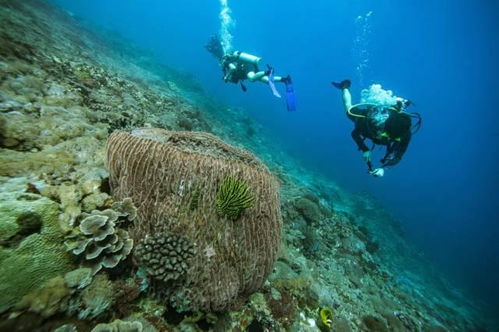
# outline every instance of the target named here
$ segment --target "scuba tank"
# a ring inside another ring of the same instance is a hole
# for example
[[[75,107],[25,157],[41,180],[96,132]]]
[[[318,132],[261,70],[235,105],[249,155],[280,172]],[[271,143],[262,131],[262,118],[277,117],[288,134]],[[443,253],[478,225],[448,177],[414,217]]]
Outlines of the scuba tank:
[[[235,51],[233,55],[238,59],[242,61],[243,62],[250,63],[256,65],[258,65],[261,60],[261,58],[250,54],[238,51]]]

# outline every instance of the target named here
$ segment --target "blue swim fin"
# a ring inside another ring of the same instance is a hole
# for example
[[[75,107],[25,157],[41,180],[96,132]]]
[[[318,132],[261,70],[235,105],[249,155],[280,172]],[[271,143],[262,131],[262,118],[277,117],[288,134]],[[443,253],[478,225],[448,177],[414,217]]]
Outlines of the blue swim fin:
[[[286,94],[287,110],[290,111],[296,111],[296,99],[292,82],[290,75],[287,76],[287,77],[283,79],[284,84],[285,82],[286,90]]]

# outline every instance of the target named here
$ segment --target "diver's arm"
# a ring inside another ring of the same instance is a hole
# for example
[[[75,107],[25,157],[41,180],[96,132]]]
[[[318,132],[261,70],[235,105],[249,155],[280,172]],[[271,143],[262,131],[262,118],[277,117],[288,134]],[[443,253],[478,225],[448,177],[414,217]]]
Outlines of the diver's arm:
[[[384,159],[384,164],[380,167],[383,168],[394,166],[400,162],[401,158],[402,157],[392,157],[394,158]]]
[[[387,156],[384,157],[382,161],[383,163],[382,167],[387,167],[394,166],[400,162],[408,147],[410,141],[410,137],[404,139],[400,142],[399,142],[392,147],[391,151],[388,151]],[[390,155],[394,155],[391,158]]]
[[[236,64],[231,62],[232,63],[225,63],[223,67],[224,75],[225,76],[223,78],[226,83],[228,81],[237,68],[237,66]]]
[[[366,145],[364,141],[364,138],[362,137],[360,132],[358,128],[354,128],[354,129],[351,134],[358,147],[358,149],[362,151],[363,152],[369,151],[370,150]]]

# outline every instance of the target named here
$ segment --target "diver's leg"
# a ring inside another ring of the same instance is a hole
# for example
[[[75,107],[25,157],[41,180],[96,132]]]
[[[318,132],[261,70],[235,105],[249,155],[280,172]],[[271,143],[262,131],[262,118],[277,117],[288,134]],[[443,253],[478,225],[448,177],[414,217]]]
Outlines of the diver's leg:
[[[259,80],[259,81],[263,83],[268,84],[269,80],[269,76],[267,75],[262,76]]]
[[[348,112],[352,106],[352,99],[351,94],[348,88],[344,88],[343,90],[342,88],[342,97],[345,111]]]
[[[255,72],[251,71],[247,74],[248,81],[249,79],[252,83],[253,82],[258,80],[263,82],[264,83],[268,83],[268,75],[267,77],[264,71]]]
[[[263,75],[259,80],[264,83],[267,84],[268,84],[269,80],[269,76],[267,75]],[[278,76],[273,76],[273,81],[276,82],[282,82],[284,81],[284,77]]]
[[[347,111],[348,113],[352,106],[352,102],[351,95],[349,89],[351,85],[351,81],[347,79],[344,80],[340,82],[331,82],[333,86],[341,90],[342,92],[342,97],[344,106],[346,113]]]

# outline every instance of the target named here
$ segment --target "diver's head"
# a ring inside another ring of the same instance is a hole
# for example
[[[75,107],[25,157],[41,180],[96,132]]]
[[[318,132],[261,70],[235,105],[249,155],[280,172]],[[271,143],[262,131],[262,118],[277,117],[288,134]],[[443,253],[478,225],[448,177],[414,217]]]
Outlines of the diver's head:
[[[396,99],[395,109],[398,111],[403,111],[413,103],[410,100],[398,97]]]
[[[406,113],[396,112],[392,112],[388,118],[385,123],[384,130],[388,137],[394,140],[399,140],[405,137],[411,133],[411,125],[412,125],[410,116]]]

